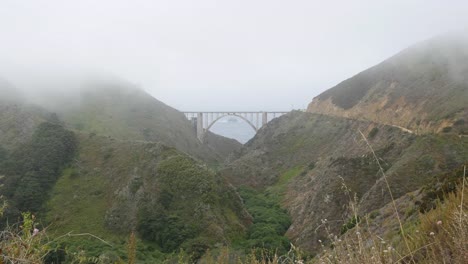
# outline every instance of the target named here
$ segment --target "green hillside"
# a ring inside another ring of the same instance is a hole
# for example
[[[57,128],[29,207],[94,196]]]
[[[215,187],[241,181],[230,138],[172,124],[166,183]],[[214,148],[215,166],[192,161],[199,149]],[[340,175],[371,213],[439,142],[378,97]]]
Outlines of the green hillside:
[[[144,252],[153,256],[159,252],[169,253],[182,248],[190,252],[207,249],[217,243],[229,244],[232,239],[242,234],[245,229],[244,225],[248,218],[236,193],[222,178],[216,177],[215,173],[204,165],[170,147],[157,143],[147,143],[117,140],[90,134],[79,134],[79,151],[72,165],[65,169],[51,193],[51,197],[47,205],[47,222],[51,224],[51,231],[58,236],[72,231],[76,233],[90,233],[109,241],[117,246],[125,242],[131,231],[136,231],[144,245],[153,245],[153,252],[149,249]],[[88,243],[79,238],[75,246],[88,248],[92,253],[98,253],[93,247],[96,243]],[[151,259],[137,253],[140,258],[150,263]]]

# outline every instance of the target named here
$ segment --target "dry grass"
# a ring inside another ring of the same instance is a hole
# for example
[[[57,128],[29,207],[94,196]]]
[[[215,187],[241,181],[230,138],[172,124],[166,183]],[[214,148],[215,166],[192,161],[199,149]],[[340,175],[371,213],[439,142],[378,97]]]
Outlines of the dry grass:
[[[351,264],[366,263],[386,264],[391,263],[425,263],[429,264],[444,263],[452,263],[461,264],[468,263],[468,218],[467,214],[468,196],[466,185],[466,165],[462,181],[456,192],[447,194],[446,199],[433,210],[419,216],[419,226],[410,234],[404,228],[398,210],[385,174],[374,151],[364,135],[359,131],[372,153],[379,166],[388,191],[392,199],[392,205],[398,221],[400,230],[398,239],[392,241],[404,241],[404,246],[392,244],[358,224],[344,236],[338,237],[328,232],[330,248],[322,244],[323,249],[315,261],[319,263],[347,263]],[[358,204],[355,198],[351,203],[350,209],[352,214],[357,218]],[[370,222],[364,221],[368,226]]]
[[[19,229],[12,228],[8,228],[0,233],[0,264],[13,263],[41,263],[48,251],[47,243],[45,243],[45,234],[34,227],[34,216],[29,213],[23,213],[23,222]]]
[[[414,248],[422,248],[416,255],[419,262],[426,263],[468,263],[468,189],[466,188],[466,181],[464,176],[462,184],[455,193],[449,193],[446,197],[444,203],[439,203],[436,209],[430,211],[420,216],[420,227],[421,235],[413,240]]]
[[[408,242],[409,250],[404,246],[393,244],[370,232],[360,226],[357,226],[342,237],[330,237],[332,247],[327,247],[323,246],[323,250],[318,257],[318,263],[380,263],[384,264],[391,263],[425,263],[429,264],[450,263],[463,264],[468,262],[468,192],[463,183],[455,193],[448,194],[444,202],[439,204],[435,209],[419,216],[419,224],[413,233],[404,233]],[[404,240],[401,236],[399,241]]]

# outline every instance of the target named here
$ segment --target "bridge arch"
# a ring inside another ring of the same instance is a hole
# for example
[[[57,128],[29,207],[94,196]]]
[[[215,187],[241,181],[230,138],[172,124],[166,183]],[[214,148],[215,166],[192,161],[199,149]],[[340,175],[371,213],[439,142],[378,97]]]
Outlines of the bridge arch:
[[[244,117],[235,113],[227,113],[218,117],[212,121],[211,122],[205,130],[208,131],[209,131],[212,126],[218,121],[223,118],[229,116],[235,116],[240,118],[243,120],[254,129],[255,133],[256,131],[257,133],[258,129],[251,121]]]
[[[239,118],[246,122],[256,133],[262,127],[267,124],[270,119],[287,113],[287,111],[266,112],[262,111],[229,111],[207,112],[201,112],[189,111],[187,112],[183,112],[186,118],[191,121],[195,131],[198,139],[203,142],[206,132],[210,130],[213,125],[221,119],[228,116],[234,116]]]

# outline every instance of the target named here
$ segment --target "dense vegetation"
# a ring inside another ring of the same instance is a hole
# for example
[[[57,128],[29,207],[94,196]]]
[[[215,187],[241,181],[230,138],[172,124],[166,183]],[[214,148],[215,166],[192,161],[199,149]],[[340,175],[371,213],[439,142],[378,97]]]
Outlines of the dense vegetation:
[[[46,122],[39,125],[35,131],[30,141],[18,147],[8,154],[5,150],[0,150],[3,162],[0,162],[0,175],[3,175],[2,181],[3,187],[2,193],[9,205],[5,213],[6,218],[11,218],[18,217],[22,211],[39,212],[51,189],[61,174],[61,170],[67,162],[69,162],[73,156],[76,148],[76,142],[74,134],[64,128],[59,124]]]
[[[198,221],[194,221],[204,217],[204,207],[208,207],[216,203],[218,199],[214,196],[212,191],[215,185],[213,173],[195,163],[192,159],[182,155],[175,155],[161,162],[157,170],[158,175],[159,193],[157,200],[153,202],[148,198],[142,205],[138,214],[138,224],[137,229],[142,238],[156,243],[161,248],[163,252],[172,252],[180,248],[182,243],[198,236],[203,229],[204,222]],[[192,218],[195,215],[199,215],[197,219]],[[201,245],[206,248],[209,245]],[[197,208],[193,206],[200,206]]]
[[[247,240],[241,244],[248,250],[253,248],[264,249],[266,252],[261,252],[271,257],[272,257],[276,254],[282,255],[287,253],[290,248],[290,241],[284,236],[291,223],[289,215],[279,204],[279,197],[270,192],[260,192],[256,190],[244,187],[241,187],[239,192],[244,201],[244,205],[253,218],[253,224],[248,228]]]
[[[51,196],[46,205],[47,214],[46,221],[52,226],[48,231],[50,237],[57,238],[67,234],[66,238],[59,242],[67,248],[68,255],[83,254],[88,257],[112,256],[124,259],[126,254],[125,244],[132,231],[136,235],[137,245],[136,258],[143,263],[158,263],[183,249],[195,259],[199,257],[209,248],[217,247],[229,243],[234,236],[241,236],[245,231],[244,223],[242,214],[244,210],[240,199],[234,188],[230,187],[222,177],[218,177],[214,171],[203,163],[173,148],[160,143],[125,141],[99,135],[76,132],[80,147],[72,163],[63,170],[62,174],[50,192]],[[94,237],[79,234],[92,234],[106,241],[106,244]]]

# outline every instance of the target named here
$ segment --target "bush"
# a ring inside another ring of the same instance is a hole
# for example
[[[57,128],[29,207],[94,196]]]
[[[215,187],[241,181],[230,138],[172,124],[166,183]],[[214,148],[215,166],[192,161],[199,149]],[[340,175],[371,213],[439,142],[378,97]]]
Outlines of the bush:
[[[340,234],[342,235],[346,233],[349,230],[355,227],[360,221],[360,217],[358,216],[353,216],[352,218],[348,220],[348,222],[341,227]]]
[[[463,126],[465,124],[465,120],[464,119],[461,119],[457,120],[454,124],[454,126]]]
[[[44,255],[47,255],[50,250],[49,248],[44,246],[44,241],[46,237],[43,231],[39,231],[35,226],[35,217],[30,213],[22,213],[22,223],[21,227],[13,227],[9,226],[4,230],[0,232],[0,246],[1,252],[0,259],[0,263],[42,263]]]
[[[443,133],[450,133],[448,132],[452,131],[452,127],[448,126],[446,128],[445,126],[442,130]]]
[[[154,242],[160,247],[163,252],[169,253],[179,249],[183,242],[194,237],[198,234],[196,228],[187,224],[175,215],[167,215],[164,209],[158,206],[153,206],[149,205],[141,208],[138,214],[138,219],[137,230],[143,239]]]
[[[376,127],[372,128],[368,135],[369,140],[370,139],[373,139],[377,134],[379,131],[380,130]]]

